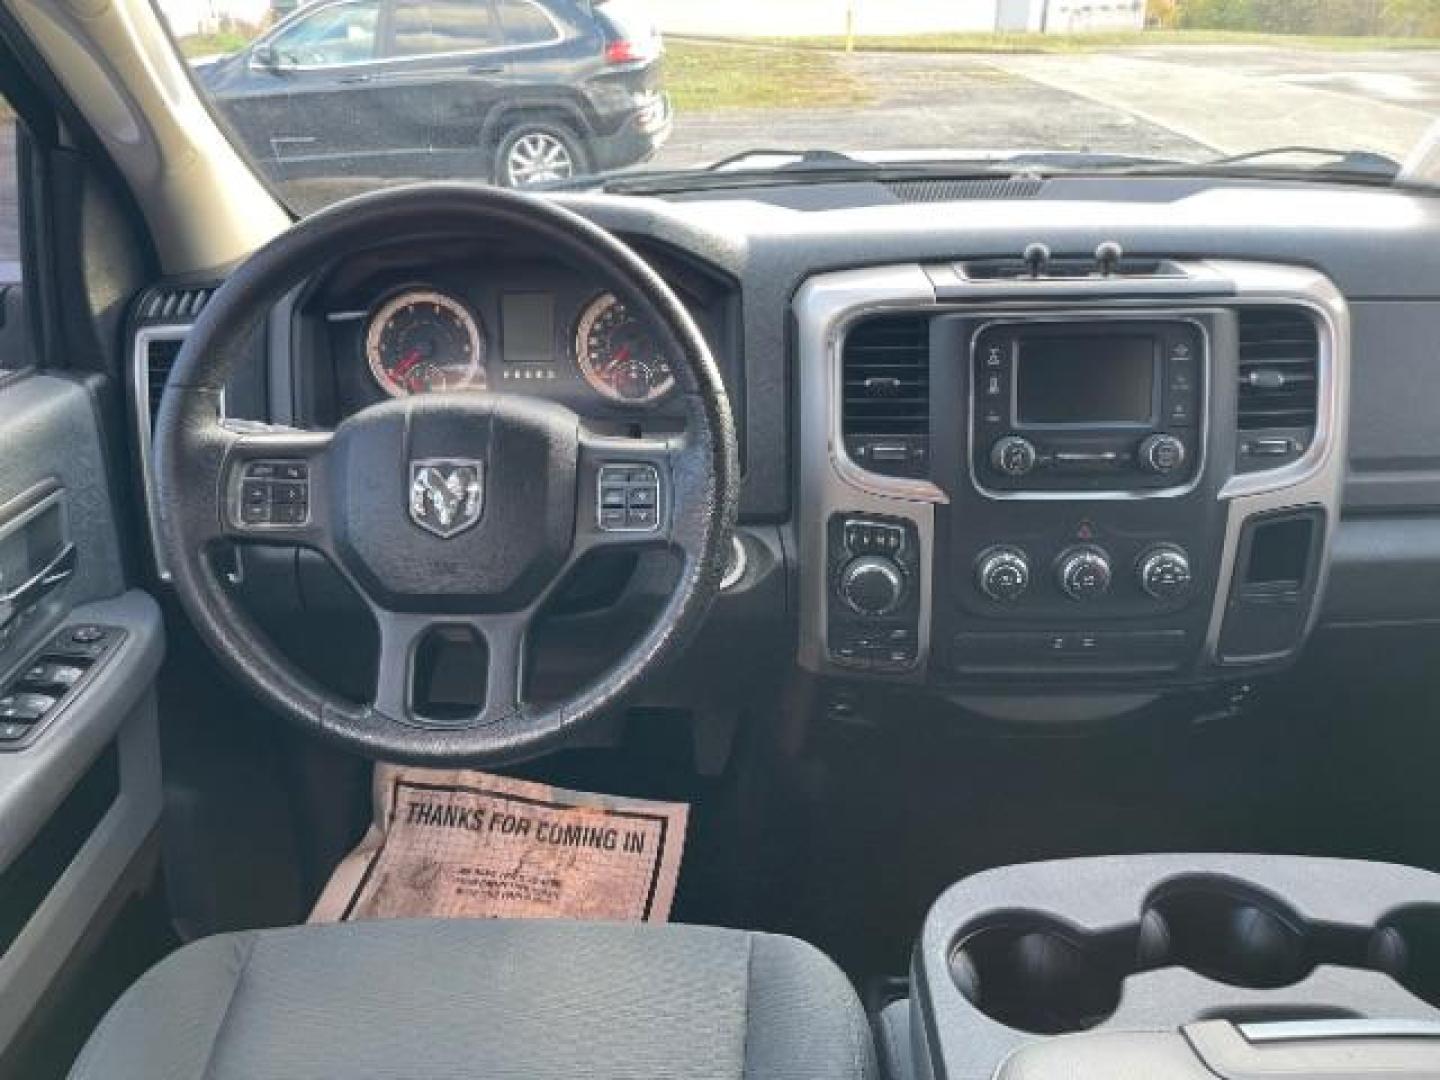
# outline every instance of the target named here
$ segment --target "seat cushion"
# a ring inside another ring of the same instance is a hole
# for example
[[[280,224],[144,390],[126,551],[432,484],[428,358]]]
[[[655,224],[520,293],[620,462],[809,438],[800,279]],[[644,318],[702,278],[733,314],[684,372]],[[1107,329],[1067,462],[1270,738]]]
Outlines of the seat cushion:
[[[399,920],[268,930],[217,936],[185,947],[148,972],[117,1003],[89,1041],[70,1076],[81,1080],[358,1080],[733,1080],[744,1078],[871,1080],[875,1071],[873,1044],[864,1012],[844,975],[816,949],[790,938],[697,927],[518,921]]]

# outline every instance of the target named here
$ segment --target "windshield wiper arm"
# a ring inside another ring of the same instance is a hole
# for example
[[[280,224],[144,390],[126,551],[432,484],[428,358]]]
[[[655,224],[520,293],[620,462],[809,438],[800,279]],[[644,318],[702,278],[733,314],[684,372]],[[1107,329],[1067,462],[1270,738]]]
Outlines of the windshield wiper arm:
[[[1398,178],[1402,167],[1400,163],[1382,154],[1361,150],[1348,150],[1314,146],[1294,145],[1266,149],[1194,161],[1179,161],[1116,170],[1125,175],[1177,176],[1210,174],[1323,177],[1346,180],[1391,183]],[[1310,165],[1285,164],[1284,159],[1305,156],[1321,159]]]
[[[1305,156],[1326,159],[1313,167],[1328,171],[1349,171],[1373,173],[1386,176],[1396,176],[1402,167],[1400,163],[1383,154],[1362,150],[1300,145],[1291,145],[1224,156],[1200,162],[1205,166],[1222,166],[1265,162],[1277,158]]]
[[[703,172],[737,171],[747,166],[762,168],[766,171],[797,170],[813,168],[831,168],[862,169],[878,167],[874,164],[837,151],[825,149],[757,148],[729,155],[704,166]],[[759,165],[772,159],[790,159],[778,164]]]

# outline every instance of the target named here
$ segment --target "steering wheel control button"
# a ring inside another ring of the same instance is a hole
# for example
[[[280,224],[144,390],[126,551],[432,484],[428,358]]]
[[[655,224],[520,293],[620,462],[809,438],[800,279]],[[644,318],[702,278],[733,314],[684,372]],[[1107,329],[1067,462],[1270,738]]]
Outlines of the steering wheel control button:
[[[241,480],[238,517],[241,525],[262,526],[293,526],[305,524],[309,517],[309,499],[310,491],[308,463],[303,461],[279,460],[250,462],[245,465]]]
[[[1092,546],[1083,546],[1067,550],[1058,558],[1056,571],[1059,587],[1070,599],[1080,602],[1096,600],[1108,593],[1112,580],[1112,569],[1108,555],[1100,548]]]
[[[605,464],[599,469],[598,526],[603,532],[656,532],[659,527],[660,493],[660,478],[658,469],[651,465],[619,464]]]
[[[1033,470],[1037,462],[1037,453],[1035,447],[1029,440],[1019,436],[1008,435],[996,441],[992,448],[990,460],[995,470],[1007,476],[1016,478],[1025,476]]]
[[[986,597],[1001,604],[1017,601],[1028,589],[1030,582],[1030,568],[1028,559],[1022,550],[1012,547],[999,547],[982,554],[977,563],[977,586]]]
[[[1183,466],[1187,457],[1185,445],[1180,439],[1170,434],[1160,433],[1149,436],[1141,443],[1138,454],[1141,466],[1154,475],[1167,475],[1175,472]]]
[[[1153,549],[1141,556],[1138,567],[1138,579],[1142,590],[1153,599],[1162,602],[1172,602],[1184,598],[1189,592],[1193,583],[1193,574],[1188,556],[1183,549],[1172,545],[1165,545]]]

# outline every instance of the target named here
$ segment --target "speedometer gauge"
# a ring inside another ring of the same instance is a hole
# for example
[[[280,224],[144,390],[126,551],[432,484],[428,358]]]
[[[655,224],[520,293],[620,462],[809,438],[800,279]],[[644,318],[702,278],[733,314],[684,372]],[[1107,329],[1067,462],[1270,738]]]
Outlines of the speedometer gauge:
[[[364,341],[368,365],[378,385],[390,395],[399,397],[417,393],[444,390],[484,390],[486,386],[485,356],[486,344],[478,321],[466,306],[454,297],[432,290],[409,290],[392,296],[371,316]]]
[[[600,394],[612,400],[635,404],[653,403],[664,397],[674,387],[674,376],[668,359],[650,329],[633,316],[615,295],[607,293],[598,297],[587,306],[579,320],[576,333],[576,355],[580,370],[587,383]]]

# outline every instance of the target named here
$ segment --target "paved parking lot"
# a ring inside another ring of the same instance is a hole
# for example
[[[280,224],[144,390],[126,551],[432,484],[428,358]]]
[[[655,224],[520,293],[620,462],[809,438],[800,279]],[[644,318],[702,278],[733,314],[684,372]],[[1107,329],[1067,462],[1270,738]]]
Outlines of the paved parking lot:
[[[1375,150],[1401,159],[1440,115],[1440,52],[1332,52],[1227,46],[1146,49],[1121,53],[1003,54],[861,53],[837,57],[874,95],[863,108],[723,112],[678,119],[673,138],[658,160],[660,165],[689,166],[758,144],[798,147],[922,149],[998,148],[1100,150],[1168,157],[1194,158],[1299,144]]]
[[[697,165],[756,146],[912,149],[1090,149],[1188,159],[1299,143],[1374,150],[1402,158],[1440,114],[1440,51],[1337,52],[1245,46],[1168,46],[1106,53],[1006,54],[857,53],[836,58],[869,95],[863,106],[691,112],[678,116],[673,138],[654,163],[661,168]],[[0,276],[19,255],[14,227],[13,154],[9,132],[0,123]]]

